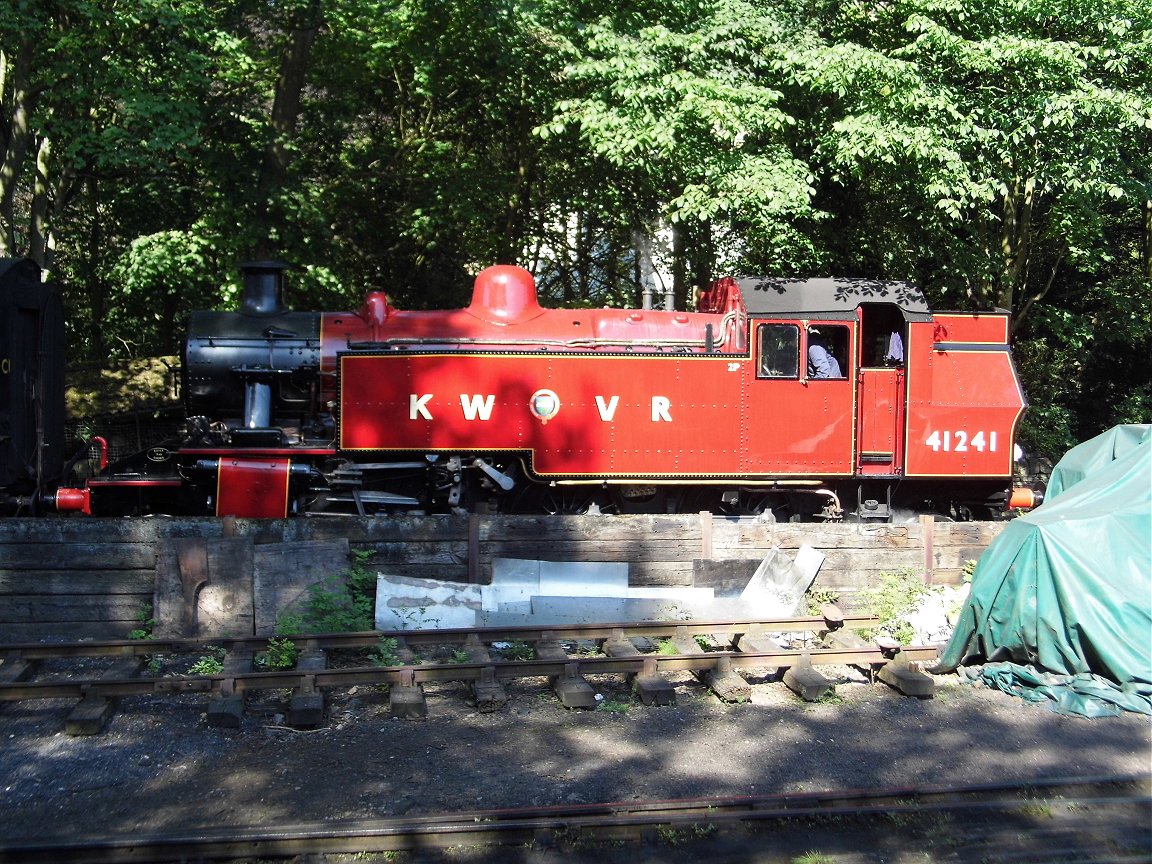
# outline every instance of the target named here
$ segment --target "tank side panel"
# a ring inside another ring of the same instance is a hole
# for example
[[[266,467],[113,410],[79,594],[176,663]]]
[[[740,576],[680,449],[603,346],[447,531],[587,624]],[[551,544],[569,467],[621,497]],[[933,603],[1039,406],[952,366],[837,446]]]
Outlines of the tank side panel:
[[[732,475],[741,472],[740,438],[741,373],[748,362],[720,356],[688,355],[663,356],[563,355],[536,352],[529,354],[412,354],[342,355],[340,359],[340,447],[349,450],[413,450],[433,452],[530,450],[534,469],[539,475],[593,476]]]
[[[938,313],[934,315],[935,325],[934,335],[937,341],[953,343],[975,343],[995,345],[1003,345],[1007,343],[1009,318],[1008,314],[986,313]]]
[[[1010,477],[1012,472],[1015,427],[1026,403],[1007,344],[955,344],[937,341],[942,336],[939,325],[928,323],[911,325],[908,358],[908,410],[906,475],[929,477]]]

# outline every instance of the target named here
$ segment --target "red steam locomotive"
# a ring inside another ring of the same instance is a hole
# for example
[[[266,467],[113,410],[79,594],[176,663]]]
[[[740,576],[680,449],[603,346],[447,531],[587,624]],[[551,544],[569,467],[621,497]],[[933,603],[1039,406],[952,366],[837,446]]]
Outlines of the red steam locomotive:
[[[892,519],[906,512],[985,518],[1023,502],[1010,500],[1015,428],[1025,403],[1009,350],[1007,313],[933,313],[918,290],[904,283],[834,279],[721,279],[699,297],[698,312],[542,308],[530,272],[514,266],[491,266],[477,277],[470,306],[450,311],[397,311],[383,292],[370,292],[357,312],[298,312],[285,307],[283,264],[247,264],[241,310],[192,314],[182,363],[186,432],[68,486],[65,471],[28,467],[54,463],[56,438],[0,454],[0,465],[24,484],[8,482],[0,507],[115,515],[157,513],[275,518],[298,514],[369,514],[399,510],[569,513],[696,512],[767,515],[780,519]]]

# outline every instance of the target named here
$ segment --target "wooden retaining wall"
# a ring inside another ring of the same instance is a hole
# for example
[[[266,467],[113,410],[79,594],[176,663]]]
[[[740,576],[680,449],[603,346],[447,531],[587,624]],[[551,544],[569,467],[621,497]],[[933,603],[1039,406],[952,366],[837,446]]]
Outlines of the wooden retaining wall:
[[[160,606],[157,573],[170,569],[180,542],[196,540],[208,550],[225,538],[246,538],[255,546],[316,543],[321,551],[336,548],[330,541],[346,541],[350,549],[372,551],[367,567],[401,575],[485,584],[490,581],[494,558],[524,558],[557,561],[621,561],[629,563],[630,581],[638,585],[693,585],[745,579],[773,546],[792,553],[805,543],[826,555],[815,586],[843,594],[851,606],[851,594],[876,582],[879,574],[908,568],[933,583],[958,583],[965,562],[977,559],[1005,523],[951,523],[923,520],[904,525],[770,523],[702,515],[591,517],[438,516],[415,518],[325,518],[288,520],[55,518],[0,521],[0,641],[32,641],[57,638],[122,638]],[[350,562],[332,560],[330,574],[342,573]],[[275,562],[284,558],[265,553],[256,559]],[[242,584],[252,584],[252,574],[237,573]],[[276,582],[274,572],[262,575],[265,586]]]

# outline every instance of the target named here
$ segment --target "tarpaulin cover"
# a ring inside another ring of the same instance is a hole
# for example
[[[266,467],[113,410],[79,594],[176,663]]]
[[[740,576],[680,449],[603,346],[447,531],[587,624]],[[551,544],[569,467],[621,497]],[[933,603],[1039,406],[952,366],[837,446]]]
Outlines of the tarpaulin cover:
[[[1009,692],[1043,687],[1033,698],[1053,698],[1055,710],[1098,716],[1124,709],[1152,713],[1152,425],[1119,426],[1070,450],[1053,470],[1046,502],[1031,513],[1011,521],[981,557],[973,576],[971,591],[936,671],[950,671],[967,662],[988,662],[982,674],[986,682]],[[1100,691],[1113,694],[1101,703]]]

